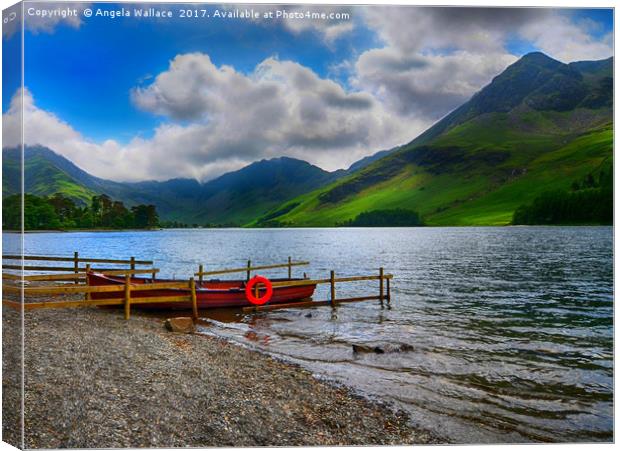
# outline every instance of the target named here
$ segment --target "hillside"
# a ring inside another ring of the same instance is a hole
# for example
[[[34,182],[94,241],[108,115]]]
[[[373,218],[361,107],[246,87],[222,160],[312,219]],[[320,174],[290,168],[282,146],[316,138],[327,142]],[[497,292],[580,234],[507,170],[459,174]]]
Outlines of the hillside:
[[[611,163],[613,146],[612,111],[613,96],[612,59],[564,64],[541,53],[532,53],[521,58],[470,99],[413,141],[365,167],[324,187],[290,200],[250,224],[254,226],[331,226],[344,223],[367,211],[405,208],[419,212],[428,225],[501,225],[510,223],[515,209],[551,189],[568,189],[573,183]]]
[[[81,169],[67,159],[44,147],[28,147],[25,151],[25,189],[27,193],[43,196],[61,193],[82,205],[87,205],[94,194],[106,194],[116,200],[121,200],[129,206],[140,204],[155,204],[163,220],[174,220],[195,224],[244,224],[289,199],[330,182],[342,175],[344,171],[330,173],[303,161],[290,158],[278,158],[260,161],[234,172],[229,173],[203,184],[191,179],[174,179],[162,182],[150,181],[135,183],[119,183],[94,177]],[[20,187],[19,166],[19,151],[15,149],[3,149],[3,197],[19,192]]]
[[[46,149],[37,147],[29,151],[24,166],[26,177],[24,184],[26,192],[39,196],[46,196],[58,192],[70,197],[80,204],[90,202],[91,197],[99,192],[90,184],[81,183],[75,176],[63,169],[60,163],[63,160],[70,164],[67,160]],[[19,149],[3,149],[3,160],[2,164],[3,180],[3,197],[18,193],[21,189]]]

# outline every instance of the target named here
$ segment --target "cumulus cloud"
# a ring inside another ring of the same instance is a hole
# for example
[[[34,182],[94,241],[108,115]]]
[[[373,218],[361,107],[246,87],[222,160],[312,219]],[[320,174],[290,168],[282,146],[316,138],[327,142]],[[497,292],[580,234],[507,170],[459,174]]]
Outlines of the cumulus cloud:
[[[252,4],[245,5],[241,4],[229,4],[216,7],[225,11],[232,11],[240,9],[250,9],[259,13],[259,17],[250,19],[254,24],[267,26],[277,25],[294,34],[299,34],[305,32],[312,32],[318,35],[323,41],[329,45],[333,44],[336,40],[348,34],[354,30],[355,26],[356,11],[360,11],[359,7],[348,5],[338,5],[318,4],[314,5]],[[270,13],[274,19],[264,20],[264,15]],[[285,17],[276,16],[276,10],[285,13]]]
[[[373,93],[400,115],[414,116],[431,120],[437,120],[466,101],[476,92],[510,64],[516,61],[516,57],[507,53],[481,54],[462,50],[445,55],[429,55],[407,54],[392,47],[377,49],[364,52],[356,62],[355,73],[352,83],[359,88]]]
[[[384,108],[383,104],[368,93],[345,91],[342,86],[330,80],[321,78],[311,70],[297,63],[269,58],[260,63],[251,74],[245,75],[228,66],[215,66],[206,54],[194,53],[176,56],[166,71],[158,75],[149,86],[134,89],[131,94],[134,103],[143,110],[164,116],[171,121],[157,127],[152,138],[135,138],[124,146],[112,140],[101,143],[91,142],[52,113],[39,109],[28,91],[24,92],[25,142],[29,145],[45,145],[67,157],[84,169],[98,176],[122,181],[152,179],[162,180],[175,177],[190,177],[207,180],[260,159],[284,156],[300,158],[329,170],[345,167],[370,153],[406,142],[429,125],[426,121],[404,119]],[[4,117],[6,123],[4,138],[6,147],[19,143],[18,94]]]
[[[8,110],[3,114],[2,129],[2,137],[3,147],[16,147],[21,145],[22,139],[22,98],[24,93],[20,87],[12,98]]]
[[[24,5],[24,28],[34,34],[43,33],[53,33],[59,25],[65,25],[77,29],[82,25],[83,10],[91,5],[88,3],[68,3],[64,5],[60,5],[56,3],[30,3]],[[21,28],[22,5],[18,4],[13,7],[3,11],[3,18],[8,18],[9,15],[15,14],[17,20],[10,20],[3,27],[3,39],[8,39]],[[43,11],[47,15],[42,15]]]
[[[45,146],[66,157],[81,168],[94,175],[104,178],[120,181],[164,180],[176,177],[191,177],[199,179],[237,169],[248,162],[244,159],[232,155],[227,158],[214,157],[200,166],[195,163],[200,159],[200,144],[209,138],[207,130],[198,125],[181,126],[168,124],[159,126],[151,139],[134,138],[125,146],[112,139],[99,143],[89,140],[53,113],[45,111],[37,107],[30,92],[26,88],[23,92],[19,90],[13,97],[9,108],[3,115],[3,148],[18,147],[21,143],[22,103],[24,119],[24,144],[29,145],[40,145]]]
[[[152,84],[132,91],[132,100],[141,109],[173,119],[189,120],[206,133],[196,157],[202,164],[216,157],[223,158],[232,154],[250,159],[286,155],[305,159],[328,169],[343,167],[386,145],[397,145],[411,138],[411,133],[420,132],[429,123],[405,121],[387,110],[371,94],[360,92],[347,92],[336,82],[321,78],[311,70],[297,63],[269,58],[260,63],[251,74],[245,75],[228,66],[217,67],[205,53],[178,55],[171,63],[168,70],[158,75]]]
[[[536,21],[525,24],[520,28],[519,33],[523,38],[531,42],[543,52],[565,63],[582,60],[595,60],[608,58],[613,55],[613,34],[609,33],[600,38],[595,38],[593,34],[598,25],[589,20],[573,21],[566,14],[553,14]]]
[[[352,65],[351,82],[357,89],[372,93],[399,114],[429,120],[437,120],[467,100],[518,58],[506,49],[509,40],[517,38],[530,42],[551,56],[567,62],[582,59],[596,59],[609,57],[612,53],[612,35],[597,39],[592,36],[592,23],[587,21],[575,22],[566,11],[540,8],[475,8],[431,7],[409,8],[387,7],[365,7],[364,19],[367,26],[375,31],[385,46],[363,52]]]
[[[33,97],[27,89],[22,91],[21,87],[12,98],[9,108],[3,115],[3,147],[15,147],[21,145],[22,139],[22,110],[24,125],[24,143],[28,145],[43,145],[56,150],[84,168],[90,168],[105,164],[108,159],[112,160],[120,158],[119,151],[120,147],[113,141],[107,141],[102,144],[96,144],[87,140],[67,123],[51,113],[40,109],[35,105]]]
[[[521,8],[429,7],[367,7],[364,14],[367,25],[376,31],[386,44],[400,50],[404,53],[422,52],[431,49],[437,50],[458,48],[474,52],[503,51],[505,37],[509,31],[550,14],[550,10]]]
[[[285,8],[288,13],[295,13],[304,15],[304,18],[282,19],[284,26],[289,30],[295,33],[300,33],[306,31],[313,31],[319,33],[327,43],[332,43],[339,38],[353,31],[355,20],[355,11],[358,9],[349,5],[292,5]],[[313,16],[307,17],[305,13],[316,14],[325,14],[327,18],[323,19],[312,18]]]
[[[384,47],[371,49],[362,53],[353,64],[354,69],[351,74],[351,84],[360,90],[372,93],[398,114],[430,121],[436,121],[467,100],[517,58],[504,49],[506,27],[524,23],[533,18],[533,11],[525,9],[446,8],[428,7],[424,8],[368,7],[363,10],[366,25],[374,30],[384,43]]]

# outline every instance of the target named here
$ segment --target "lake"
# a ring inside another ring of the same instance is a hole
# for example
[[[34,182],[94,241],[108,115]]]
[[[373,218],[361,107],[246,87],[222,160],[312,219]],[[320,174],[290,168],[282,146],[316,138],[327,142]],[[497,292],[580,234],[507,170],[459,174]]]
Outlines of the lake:
[[[367,396],[387,401],[409,412],[413,423],[453,442],[596,441],[613,439],[613,227],[487,227],[477,228],[315,229],[220,229],[108,232],[35,233],[25,235],[25,253],[68,256],[76,250],[84,257],[153,259],[162,277],[188,278],[202,262],[206,270],[243,266],[249,258],[256,264],[285,262],[288,256],[312,262],[310,266],[293,269],[297,276],[306,271],[311,278],[328,277],[332,268],[340,276],[378,273],[380,265],[393,274],[391,307],[382,307],[375,301],[312,309],[283,310],[253,315],[225,312],[207,314],[201,333],[213,334],[299,364],[320,376],[345,384]],[[338,286],[339,296],[369,295],[378,292],[378,281]],[[375,345],[408,345],[406,352],[353,353],[352,344]],[[4,253],[11,252],[17,235],[3,234]],[[316,291],[315,299],[328,299],[325,285]],[[286,269],[264,272],[266,276],[284,276]]]

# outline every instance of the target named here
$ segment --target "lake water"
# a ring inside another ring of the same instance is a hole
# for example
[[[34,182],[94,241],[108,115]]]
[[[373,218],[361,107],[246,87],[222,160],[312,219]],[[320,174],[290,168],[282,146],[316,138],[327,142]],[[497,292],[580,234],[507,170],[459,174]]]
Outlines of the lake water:
[[[254,230],[172,230],[149,232],[32,233],[25,237],[25,251],[31,254],[70,255],[76,249],[85,257],[153,259],[163,276],[187,279],[202,262],[206,269],[243,266],[249,257],[257,264],[286,261],[287,256],[311,261],[311,265],[294,271],[318,278],[328,277],[330,268],[339,276],[377,273],[380,265],[393,274],[391,307],[382,308],[377,301],[341,305],[335,310],[328,308],[282,310],[257,315],[211,314],[202,330],[295,362],[322,376],[343,383],[369,396],[392,402],[410,413],[413,423],[453,442],[611,441],[613,434],[613,227],[515,227],[505,228],[302,229]],[[351,344],[380,345],[387,343],[410,345],[408,352],[353,354]],[[339,286],[339,296],[367,295],[378,292],[377,281]],[[16,235],[3,235],[4,252],[10,252]],[[315,300],[328,298],[324,286],[315,294]],[[286,274],[276,270],[263,275],[274,276]]]

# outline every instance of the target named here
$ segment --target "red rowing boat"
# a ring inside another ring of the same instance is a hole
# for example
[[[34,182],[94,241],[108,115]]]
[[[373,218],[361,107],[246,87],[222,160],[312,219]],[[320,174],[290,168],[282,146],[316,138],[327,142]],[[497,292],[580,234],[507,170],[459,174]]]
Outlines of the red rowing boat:
[[[196,301],[199,309],[205,309],[227,307],[244,307],[253,305],[246,298],[245,290],[246,280],[211,280],[196,283]],[[281,287],[273,287],[273,294],[268,304],[290,303],[307,300],[312,296],[316,287],[315,283],[301,286]],[[124,285],[125,281],[124,277],[114,276],[97,273],[89,272],[87,276],[89,285],[93,286],[112,285]],[[160,302],[158,303],[146,303],[134,304],[133,308],[154,309],[168,309],[182,310],[191,309],[191,302]],[[140,297],[182,296],[189,294],[189,290],[164,288],[162,289],[151,289],[139,292]],[[108,293],[91,293],[92,299],[115,299],[124,297],[123,292],[112,292]],[[133,285],[153,283],[151,278],[132,277],[129,282]],[[177,282],[179,280],[162,279],[157,279],[154,283]],[[304,279],[272,279],[273,282],[302,280]],[[259,288],[259,297],[263,296],[266,288]]]

